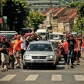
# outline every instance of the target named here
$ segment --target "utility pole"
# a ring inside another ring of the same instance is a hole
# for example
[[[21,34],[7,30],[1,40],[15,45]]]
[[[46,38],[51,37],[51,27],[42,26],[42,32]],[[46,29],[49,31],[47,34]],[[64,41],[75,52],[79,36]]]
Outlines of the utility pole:
[[[50,0],[50,8],[52,8],[52,0]]]

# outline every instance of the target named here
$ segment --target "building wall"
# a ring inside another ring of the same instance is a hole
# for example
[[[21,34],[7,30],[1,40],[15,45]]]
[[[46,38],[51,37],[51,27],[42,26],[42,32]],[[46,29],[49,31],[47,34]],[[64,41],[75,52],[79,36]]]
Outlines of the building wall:
[[[63,22],[59,22],[58,25],[58,30],[59,32],[63,32],[64,27],[63,24],[64,26]]]
[[[71,31],[71,27],[69,22],[65,22],[67,23],[63,23],[63,32],[70,32]]]
[[[46,11],[50,6],[54,7],[58,7],[59,5],[59,0],[26,0],[26,1],[29,5],[30,9],[34,9],[36,12],[38,10],[44,12],[42,11]]]

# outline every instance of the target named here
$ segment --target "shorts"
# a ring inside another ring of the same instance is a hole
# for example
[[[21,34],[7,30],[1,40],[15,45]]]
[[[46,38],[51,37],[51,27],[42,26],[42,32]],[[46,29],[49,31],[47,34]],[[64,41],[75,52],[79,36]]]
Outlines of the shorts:
[[[84,48],[81,48],[82,51],[84,51]]]
[[[20,57],[20,51],[14,51],[14,55],[15,59],[16,57]]]
[[[1,61],[7,63],[9,63],[9,56],[7,54],[1,53]]]

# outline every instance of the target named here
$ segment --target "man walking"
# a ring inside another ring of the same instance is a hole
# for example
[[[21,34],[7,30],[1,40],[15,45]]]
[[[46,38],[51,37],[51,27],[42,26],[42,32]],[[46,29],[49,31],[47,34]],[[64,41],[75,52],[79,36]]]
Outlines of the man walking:
[[[74,45],[75,45],[76,41],[74,40],[73,35],[70,35],[69,38],[67,41],[68,42],[68,58],[67,58],[67,63],[68,63],[68,65],[70,64],[70,59],[71,59],[71,68],[75,68],[73,67],[73,62],[74,62]],[[68,66],[69,67],[69,66]]]
[[[8,67],[9,59],[8,51],[10,47],[9,43],[7,41],[6,43],[6,38],[2,38],[1,41],[2,39],[2,47],[0,49],[1,53],[1,57],[2,67],[2,71],[1,69],[2,72],[7,71],[8,71]],[[6,69],[4,69],[4,63],[6,63]]]
[[[63,40],[62,44],[63,52],[63,56],[65,61],[65,65],[67,63],[67,59],[68,51],[68,42],[65,40]]]

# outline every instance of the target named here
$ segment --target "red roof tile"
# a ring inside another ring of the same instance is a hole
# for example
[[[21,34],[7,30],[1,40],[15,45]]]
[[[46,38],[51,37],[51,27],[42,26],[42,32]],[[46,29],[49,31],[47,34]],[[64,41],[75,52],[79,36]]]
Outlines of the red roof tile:
[[[62,10],[66,8],[67,7],[58,7],[50,9],[42,15],[46,16],[48,13],[52,12],[50,13],[53,13],[53,17],[57,16]]]
[[[51,8],[53,9],[50,9],[42,15],[46,16],[48,13],[49,13],[53,11],[55,8]]]
[[[70,20],[72,18],[77,15],[77,13],[73,13],[73,14],[69,16],[66,20]]]
[[[72,18],[77,15],[77,8],[70,8],[67,10],[66,11],[58,20],[62,20],[66,21],[71,19]]]
[[[65,7],[59,7],[55,13],[54,12],[53,17],[56,17],[61,11],[65,9]]]

